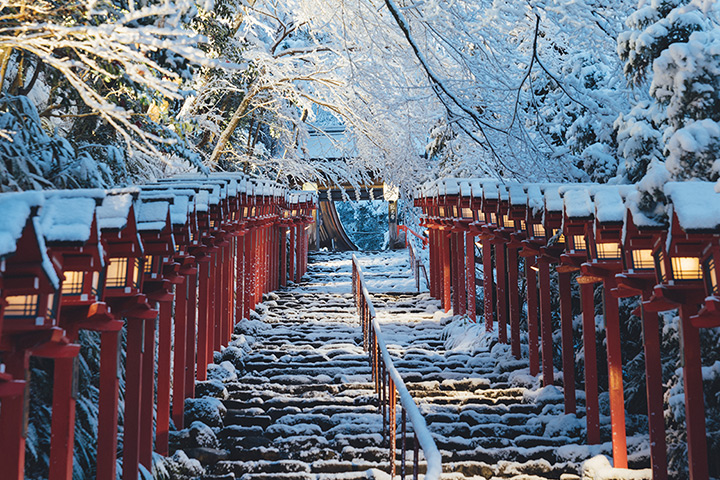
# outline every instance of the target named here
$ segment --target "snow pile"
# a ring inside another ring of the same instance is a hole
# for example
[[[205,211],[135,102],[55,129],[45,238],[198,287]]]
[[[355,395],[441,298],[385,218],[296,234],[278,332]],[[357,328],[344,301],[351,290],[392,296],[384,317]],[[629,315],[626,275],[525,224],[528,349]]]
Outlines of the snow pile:
[[[216,398],[209,398],[189,398],[185,400],[184,408],[185,414],[185,421],[189,423],[199,421],[207,425],[214,427],[222,427],[224,418],[227,412],[227,410],[222,401]]]
[[[651,469],[635,470],[614,468],[608,458],[603,455],[598,455],[582,463],[582,480],[648,480],[652,479],[652,473]]]

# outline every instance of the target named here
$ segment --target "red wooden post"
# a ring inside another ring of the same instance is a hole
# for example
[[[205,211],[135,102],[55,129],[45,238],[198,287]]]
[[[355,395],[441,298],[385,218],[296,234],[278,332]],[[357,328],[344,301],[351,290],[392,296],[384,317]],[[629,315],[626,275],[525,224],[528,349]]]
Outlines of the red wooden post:
[[[457,259],[456,264],[457,268],[457,272],[456,276],[457,280],[456,285],[458,292],[457,301],[459,314],[464,315],[467,311],[467,297],[466,293],[467,289],[466,283],[465,256],[464,234],[461,230],[455,233],[456,246],[455,250]]]
[[[457,248],[457,240],[456,242],[457,232],[449,231],[448,236],[451,266],[450,270],[451,274],[450,282],[451,286],[451,303],[454,316],[460,314],[459,297],[459,291],[458,278],[459,274]]]
[[[70,358],[58,358],[54,359],[53,394],[51,428],[50,462],[49,469],[49,480],[68,480],[72,479],[73,461],[74,433],[76,397],[73,386],[73,380],[77,357]]]
[[[476,310],[476,297],[475,274],[475,263],[474,240],[474,235],[470,232],[466,232],[466,269],[467,277],[466,281],[467,289],[467,295],[468,315],[475,323],[477,321]]]
[[[509,309],[511,336],[511,349],[512,353],[516,359],[521,359],[520,328],[520,307],[519,284],[518,257],[518,248],[508,246],[507,260]]]
[[[452,306],[451,297],[451,263],[450,241],[449,236],[445,231],[441,231],[442,258],[443,276],[443,305],[445,313],[449,312]]]
[[[250,311],[253,307],[252,299],[253,291],[253,271],[255,267],[253,260],[254,258],[253,246],[254,242],[254,227],[251,227],[245,236],[245,246],[244,250],[245,260],[244,299],[244,318],[250,318]]]
[[[101,335],[99,391],[98,433],[97,446],[97,479],[116,479],[118,416],[119,399],[118,394],[119,386],[118,369],[119,331],[103,331]]]
[[[214,310],[212,318],[212,322],[213,338],[212,347],[209,352],[207,363],[209,364],[213,363],[213,352],[219,351],[223,341],[224,325],[224,294],[227,290],[223,273],[224,269],[223,266],[227,259],[227,246],[223,246],[217,250],[215,258],[216,261],[213,268],[214,279],[210,290],[210,294],[213,300]]]
[[[605,317],[606,341],[608,368],[608,381],[610,401],[613,449],[613,459],[615,468],[627,468],[627,451],[625,421],[625,410],[622,371],[622,362],[618,300],[612,296],[611,291],[615,286],[614,278],[604,279],[603,286]]]
[[[292,225],[290,229],[289,256],[288,265],[289,270],[288,275],[291,281],[296,282],[295,273],[294,275],[295,267],[295,258],[296,236],[296,226]]]
[[[430,250],[431,272],[431,286],[432,290],[431,295],[435,298],[439,300],[442,298],[440,286],[440,275],[441,267],[439,253],[440,240],[438,235],[439,231],[435,228],[431,228],[430,233],[431,239],[430,244],[431,252]]]
[[[563,382],[565,414],[576,414],[575,375],[573,332],[572,302],[571,295],[571,274],[568,272],[558,272],[558,281],[560,301],[562,344],[563,374]]]
[[[279,243],[280,255],[280,268],[279,285],[283,287],[287,287],[287,258],[287,236],[288,228],[284,225],[280,230],[280,239]]]
[[[483,275],[484,305],[484,314],[487,332],[493,330],[494,317],[493,286],[493,277],[492,258],[491,243],[490,239],[486,236],[482,238]]]
[[[160,302],[158,338],[157,386],[157,410],[155,451],[162,455],[168,455],[170,407],[172,330],[172,309],[173,305],[172,301]],[[175,348],[176,354],[179,349]]]
[[[153,437],[153,413],[155,400],[154,396],[155,390],[155,352],[156,330],[156,320],[145,320],[144,345],[142,359],[142,370],[141,377],[138,377],[142,384],[142,390],[140,420],[140,463],[150,471],[152,467]],[[133,377],[129,377],[131,381]]]
[[[497,286],[497,314],[499,339],[500,343],[508,344],[507,331],[508,307],[507,296],[507,266],[505,248],[505,244],[501,242],[495,243],[496,264]]]
[[[595,325],[594,298],[594,283],[581,283],[580,288],[582,307],[583,329],[584,367],[585,375],[586,412],[587,434],[587,439],[590,444],[600,444],[599,409],[596,348]]]
[[[235,286],[236,298],[236,303],[235,322],[240,321],[243,317],[244,293],[245,263],[244,247],[245,243],[245,232],[243,232],[242,236],[238,237],[237,242],[236,271],[236,282]]]
[[[554,381],[553,350],[552,333],[552,320],[551,299],[549,265],[549,261],[542,257],[538,258],[539,278],[540,310],[540,320],[542,349],[542,360],[543,386],[553,385]]]
[[[140,319],[128,319],[127,323],[126,372],[126,379],[130,379],[126,384],[124,416],[123,455],[123,480],[137,480],[140,460],[140,432],[142,387],[143,341],[143,333],[145,329],[145,321]]]
[[[538,327],[538,302],[537,279],[536,271],[537,267],[533,265],[535,257],[526,257],[525,269],[527,282],[527,301],[528,309],[527,316],[528,324],[529,366],[531,375],[536,376],[540,370],[539,366]]]
[[[176,285],[175,296],[174,334],[173,355],[172,406],[172,417],[174,425],[178,429],[183,429],[183,423],[185,390],[187,338],[188,294],[188,275],[183,283]]]
[[[216,351],[220,351],[220,346],[226,345],[229,338],[230,325],[231,321],[229,306],[229,295],[231,287],[229,266],[232,266],[231,255],[231,243],[232,239],[228,239],[228,244],[222,248],[222,261],[218,266],[218,273],[221,278],[219,285],[221,286],[219,294],[220,302],[220,321],[219,323],[220,333],[216,342]]]
[[[26,416],[28,397],[29,371],[29,360],[30,354],[26,349],[5,354],[3,358],[7,373],[17,380],[24,380],[26,385],[22,395],[7,397],[2,398],[2,407],[0,411],[0,460],[4,474],[8,480],[24,480]]]
[[[197,310],[197,369],[197,381],[203,381],[207,380],[207,363],[209,344],[209,338],[208,331],[209,324],[208,320],[209,316],[209,297],[208,293],[210,269],[209,262],[204,259],[199,263],[199,286],[197,298],[198,309]]]
[[[190,398],[194,397],[194,390],[196,375],[196,366],[199,355],[196,356],[199,348],[199,327],[197,323],[198,315],[197,303],[198,295],[198,273],[193,273],[187,277],[188,286],[187,293],[188,291],[186,334],[186,358],[185,381],[185,398]],[[202,269],[202,262],[198,266]],[[181,398],[180,402],[185,402]]]
[[[688,459],[690,474],[690,480],[696,480],[707,479],[709,475],[708,464],[705,413],[702,372],[701,353],[699,338],[699,329],[692,325],[690,318],[698,309],[683,303],[680,307],[683,365],[683,375],[688,451]]]
[[[662,367],[660,348],[659,321],[657,313],[648,311],[641,305],[643,332],[643,345],[645,358],[646,388],[651,459],[651,466],[653,474],[653,480],[667,480],[668,476],[667,467],[667,452],[666,445],[663,400]],[[643,294],[643,300],[649,300],[650,292],[646,290]]]

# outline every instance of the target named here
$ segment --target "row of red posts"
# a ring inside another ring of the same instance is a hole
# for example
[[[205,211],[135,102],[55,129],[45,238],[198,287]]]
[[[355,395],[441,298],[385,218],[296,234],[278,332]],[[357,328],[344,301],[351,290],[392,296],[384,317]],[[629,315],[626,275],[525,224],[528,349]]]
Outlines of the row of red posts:
[[[266,180],[251,180],[237,174],[185,175],[138,187],[112,190],[73,190],[0,194],[0,441],[0,463],[3,479],[23,479],[29,393],[33,387],[29,376],[30,356],[54,358],[49,480],[72,479],[79,330],[100,331],[99,401],[96,479],[116,479],[118,416],[124,414],[122,479],[137,480],[140,464],[150,471],[153,451],[167,455],[170,421],[182,429],[184,399],[194,396],[194,380],[205,380],[214,353],[229,342],[235,322],[247,316],[264,294],[301,278],[307,266],[307,229],[317,202],[313,193],[289,191]],[[127,328],[125,412],[118,412],[120,333]]]
[[[667,220],[647,216],[640,208],[642,195],[634,186],[531,184],[501,183],[494,179],[443,179],[424,185],[415,192],[415,205],[423,208],[423,225],[428,228],[430,241],[430,293],[441,300],[444,310],[476,319],[475,278],[475,244],[482,250],[484,304],[484,320],[488,330],[498,329],[499,342],[511,343],[511,352],[521,358],[519,264],[525,259],[529,364],[532,375],[542,373],[543,385],[554,384],[551,296],[559,297],[565,413],[576,413],[571,290],[572,273],[576,271],[581,297],[586,400],[587,442],[600,443],[595,323],[594,285],[602,283],[610,399],[613,461],[616,468],[627,468],[627,454],[619,307],[618,298],[638,297],[637,315],[642,317],[652,474],[655,480],[668,479],[658,312],[679,309],[689,468],[691,480],[706,480],[709,476],[700,340],[704,328],[720,327],[720,196],[709,182],[666,183],[664,191],[670,206]],[[557,290],[551,289],[550,268],[557,269]]]

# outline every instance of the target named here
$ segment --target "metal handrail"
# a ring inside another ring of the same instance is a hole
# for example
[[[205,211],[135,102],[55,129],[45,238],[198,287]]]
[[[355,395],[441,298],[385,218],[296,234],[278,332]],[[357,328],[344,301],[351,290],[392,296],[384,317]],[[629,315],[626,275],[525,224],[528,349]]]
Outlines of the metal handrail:
[[[419,450],[422,449],[427,465],[424,479],[431,480],[439,479],[442,472],[442,461],[440,453],[427,427],[426,422],[406,387],[400,374],[395,367],[384,340],[379,322],[367,288],[363,273],[357,258],[354,254],[352,260],[352,289],[363,330],[363,347],[369,354],[373,381],[383,419],[383,434],[390,446],[390,468],[391,478],[395,477],[396,439],[396,417],[397,393],[400,397],[402,438],[401,471],[401,478],[405,479],[407,447],[407,418],[409,417],[414,433],[413,479],[418,479],[419,471]]]
[[[406,241],[406,245],[410,259],[410,265],[415,279],[416,287],[417,291],[420,292],[420,271],[422,270],[428,289],[430,284],[426,267],[416,255],[412,246],[413,245]]]
[[[407,232],[413,235],[422,241],[423,249],[425,249],[429,244],[429,239],[414,231],[405,225],[397,225],[397,232],[399,237],[400,231],[405,231],[406,235],[405,239],[408,244],[407,237]]]

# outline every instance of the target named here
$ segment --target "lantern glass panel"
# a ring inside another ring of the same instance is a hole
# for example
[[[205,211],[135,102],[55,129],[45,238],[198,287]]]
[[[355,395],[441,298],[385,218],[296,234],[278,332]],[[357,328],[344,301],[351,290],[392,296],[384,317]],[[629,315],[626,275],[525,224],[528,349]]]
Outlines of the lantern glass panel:
[[[150,255],[146,255],[144,259],[144,273],[149,274],[155,273],[153,269],[153,257]]]
[[[654,268],[654,259],[652,254],[652,250],[648,249],[638,249],[636,250],[632,250],[632,256],[633,268],[637,270],[650,270]]]
[[[94,271],[92,275],[92,287],[91,292],[94,296],[99,297],[101,296],[100,291],[100,283],[101,277],[100,272],[96,271]]]
[[[445,207],[441,206],[439,208],[439,215],[440,217],[444,217],[445,215]]]
[[[37,317],[39,295],[21,295],[19,296],[9,296],[5,298],[7,305],[4,312],[5,317]]]
[[[705,271],[704,276],[707,292],[710,295],[716,295],[720,294],[720,290],[718,286],[718,277],[714,259],[712,256],[705,262],[704,267]]]
[[[601,260],[617,260],[621,259],[621,249],[620,244],[616,242],[612,242],[602,243],[596,243],[597,254],[597,258]]]
[[[534,223],[532,226],[532,231],[533,237],[544,237],[545,235],[545,230],[543,225],[539,223]]]
[[[140,288],[143,271],[143,260],[140,258],[134,258],[134,270],[133,287],[137,289]]]
[[[472,209],[468,208],[463,208],[462,211],[462,217],[466,219],[471,219],[473,218],[473,214]]]
[[[700,265],[700,259],[697,257],[671,257],[672,264],[673,276],[674,280],[697,280],[702,279],[702,273]]]
[[[54,318],[57,310],[57,301],[58,297],[53,293],[50,293],[47,298],[47,306],[45,316],[49,318]]]
[[[667,282],[668,278],[667,273],[665,262],[665,256],[664,251],[661,249],[655,253],[655,259],[656,271],[659,276],[659,280],[662,284],[662,282]]]
[[[509,218],[507,214],[506,214],[502,216],[503,224],[504,227],[507,228],[514,228],[514,222],[511,220]]]
[[[62,284],[62,295],[79,295],[83,293],[84,272],[76,271],[67,271],[63,272],[65,278]]]
[[[111,258],[110,257],[106,275],[106,286],[109,288],[120,288],[125,287],[127,278],[128,260],[127,258]]]
[[[586,242],[585,237],[584,235],[573,235],[572,238],[573,250],[576,251],[585,251],[587,250],[587,246]]]
[[[525,231],[527,227],[526,226],[526,222],[524,220],[520,220],[520,230]]]
[[[497,224],[497,217],[496,213],[490,213],[489,216],[489,222],[492,224]]]

